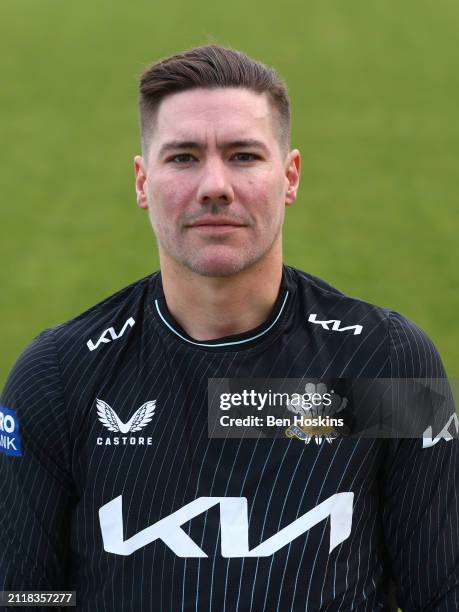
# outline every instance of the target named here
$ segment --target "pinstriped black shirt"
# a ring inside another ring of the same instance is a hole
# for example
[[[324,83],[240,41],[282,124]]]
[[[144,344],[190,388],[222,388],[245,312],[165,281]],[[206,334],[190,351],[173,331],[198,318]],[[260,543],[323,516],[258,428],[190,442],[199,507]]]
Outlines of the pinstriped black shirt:
[[[207,384],[209,378],[300,378],[304,377],[391,378],[441,378],[446,376],[437,351],[425,333],[402,315],[344,295],[320,279],[285,265],[279,295],[268,320],[250,332],[203,342],[192,339],[168,313],[159,272],[127,287],[72,320],[40,334],[15,363],[1,397],[5,427],[17,437],[10,448],[0,445],[0,590],[43,590],[65,588],[77,591],[78,609],[90,611],[134,610],[141,611],[366,612],[389,609],[390,582],[396,585],[398,603],[404,610],[459,611],[459,441],[445,439],[425,449],[421,440],[336,439],[332,444],[303,444],[299,439],[209,439],[207,431]],[[233,554],[242,549],[252,551],[278,533],[282,543],[268,555]],[[303,516],[311,517],[311,525],[293,537],[283,530]],[[341,541],[332,548],[332,537]]]

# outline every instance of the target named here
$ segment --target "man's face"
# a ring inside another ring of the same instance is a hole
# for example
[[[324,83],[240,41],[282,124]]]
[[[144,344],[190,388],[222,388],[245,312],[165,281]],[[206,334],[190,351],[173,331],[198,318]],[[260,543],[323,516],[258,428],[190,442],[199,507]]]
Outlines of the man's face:
[[[238,88],[188,90],[166,97],[159,106],[147,157],[135,157],[137,199],[139,207],[147,209],[158,243],[162,267],[175,262],[201,275],[218,277],[232,275],[275,253],[281,257],[281,235],[285,206],[295,201],[299,177],[299,151],[283,152],[279,143],[277,120],[266,95]]]

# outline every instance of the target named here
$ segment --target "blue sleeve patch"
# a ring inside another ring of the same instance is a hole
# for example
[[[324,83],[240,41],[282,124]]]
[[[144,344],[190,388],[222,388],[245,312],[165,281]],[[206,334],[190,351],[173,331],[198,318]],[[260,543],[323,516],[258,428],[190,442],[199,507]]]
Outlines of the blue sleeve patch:
[[[19,428],[19,423],[18,418],[14,410],[5,407],[0,405],[0,452],[12,456],[22,456],[22,452]]]

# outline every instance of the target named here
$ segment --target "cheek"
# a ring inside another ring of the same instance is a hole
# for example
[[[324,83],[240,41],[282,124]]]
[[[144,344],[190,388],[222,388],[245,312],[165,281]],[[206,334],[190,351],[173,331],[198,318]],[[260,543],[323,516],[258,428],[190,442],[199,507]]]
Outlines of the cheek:
[[[190,199],[191,195],[191,189],[184,182],[171,179],[165,179],[161,180],[157,180],[148,187],[148,196],[151,219],[166,217],[169,221],[182,213]]]
[[[277,226],[284,213],[285,204],[284,197],[283,185],[269,180],[263,181],[249,181],[244,192],[242,201],[246,203],[247,209],[257,218],[259,223],[264,227]]]
[[[283,172],[277,169],[274,171],[271,167],[254,175],[247,177],[247,180],[241,185],[245,194],[245,198],[250,198],[255,201],[255,196],[258,201],[268,203],[268,205],[277,205],[280,201],[283,205],[285,203],[286,185],[286,180]]]

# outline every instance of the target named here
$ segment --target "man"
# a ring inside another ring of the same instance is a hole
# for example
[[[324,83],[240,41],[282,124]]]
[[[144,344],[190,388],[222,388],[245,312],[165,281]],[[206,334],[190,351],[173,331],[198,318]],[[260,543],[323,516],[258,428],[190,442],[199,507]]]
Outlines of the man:
[[[135,158],[137,205],[148,212],[159,247],[160,271],[120,291],[69,322],[43,332],[25,351],[11,372],[0,403],[15,447],[1,449],[0,589],[76,589],[79,610],[223,611],[389,611],[392,580],[403,610],[457,611],[459,607],[458,444],[448,432],[425,445],[421,439],[387,440],[339,437],[323,444],[305,444],[295,436],[224,439],[208,436],[208,379],[442,378],[446,375],[434,346],[420,329],[398,314],[346,296],[321,280],[283,264],[281,235],[285,206],[295,202],[300,177],[300,153],[290,147],[289,105],[286,89],[274,71],[236,51],[210,44],[161,61],[142,74],[140,88],[142,155]]]

